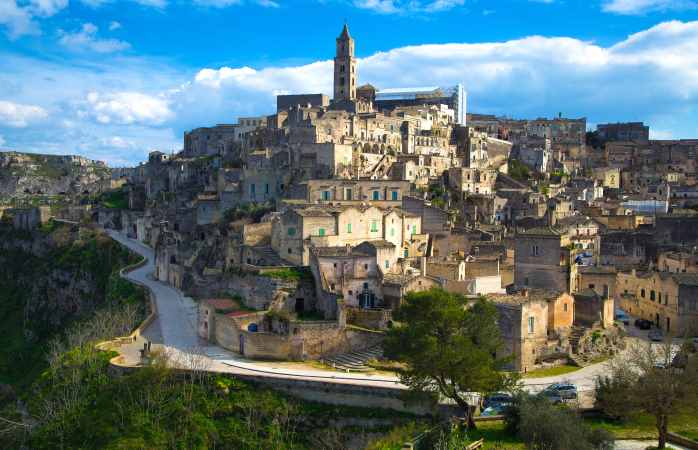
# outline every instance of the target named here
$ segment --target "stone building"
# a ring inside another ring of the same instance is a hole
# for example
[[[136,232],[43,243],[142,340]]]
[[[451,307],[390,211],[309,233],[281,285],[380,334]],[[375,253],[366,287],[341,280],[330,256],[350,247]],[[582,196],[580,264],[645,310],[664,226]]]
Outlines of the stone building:
[[[599,327],[607,329],[613,326],[614,320],[614,301],[612,297],[605,297],[600,295],[594,290],[587,288],[573,294],[575,308],[574,325],[589,328]]]
[[[534,290],[523,290],[516,294],[506,295],[488,295],[487,298],[495,303],[499,314],[498,322],[504,343],[503,356],[513,356],[512,369],[523,372],[531,370],[543,362],[564,359],[569,352],[568,333],[573,324],[575,303],[574,298],[567,294],[561,294],[551,291],[532,289]]]
[[[596,132],[595,133],[602,142],[613,141],[640,141],[647,142],[649,139],[649,126],[645,126],[643,122],[630,122],[628,123],[619,123],[597,124]]]
[[[402,206],[403,196],[410,193],[410,183],[406,181],[384,180],[355,180],[333,179],[325,179],[321,180],[310,180],[299,183],[293,198],[309,203],[358,204],[369,202],[378,206]]]
[[[616,289],[616,304],[630,314],[651,321],[655,326],[672,335],[680,336],[686,333],[694,335],[698,332],[698,275],[691,273],[649,272],[632,271],[618,274]]]
[[[570,243],[569,238],[556,229],[549,228],[535,228],[519,232],[515,235],[515,276],[514,283],[517,288],[535,288],[553,290],[561,292],[568,292],[570,288],[571,264],[570,260],[571,252],[567,247]]]
[[[698,256],[695,252],[681,251],[664,251],[659,254],[657,267],[660,271],[675,273],[698,273]]]
[[[597,256],[597,260],[600,265],[607,266],[615,266],[619,268],[641,267],[647,264],[651,258],[653,253],[652,234],[644,232],[634,231],[610,231],[599,235],[598,246],[595,252]]]
[[[50,207],[46,206],[37,206],[39,207],[19,208],[7,208],[4,213],[7,217],[11,217],[13,226],[15,229],[28,230],[32,230],[49,221],[51,214]]]
[[[481,169],[462,167],[451,167],[448,171],[449,186],[455,191],[461,195],[466,194],[492,194],[497,178],[497,172],[493,169]]]
[[[344,247],[348,244],[357,245],[365,241],[388,241],[394,245],[394,255],[389,261],[389,267],[397,258],[414,257],[421,247],[415,248],[410,244],[414,242],[422,243],[426,240],[421,231],[421,217],[407,212],[399,208],[381,208],[371,205],[310,205],[288,208],[272,223],[272,248],[284,259],[296,265],[309,265],[309,250],[311,246],[324,247]]]

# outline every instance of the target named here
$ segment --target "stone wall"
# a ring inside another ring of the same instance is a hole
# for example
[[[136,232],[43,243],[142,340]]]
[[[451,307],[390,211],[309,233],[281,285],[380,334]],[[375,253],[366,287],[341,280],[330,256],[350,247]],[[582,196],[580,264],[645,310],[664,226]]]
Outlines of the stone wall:
[[[392,320],[391,310],[374,310],[355,308],[347,308],[347,322],[353,325],[365,328],[377,330],[384,330],[388,328],[388,323]]]

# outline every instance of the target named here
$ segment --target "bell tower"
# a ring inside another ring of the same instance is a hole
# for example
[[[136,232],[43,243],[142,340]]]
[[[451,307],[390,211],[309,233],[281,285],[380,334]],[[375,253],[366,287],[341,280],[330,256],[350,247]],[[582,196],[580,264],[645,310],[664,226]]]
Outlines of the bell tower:
[[[334,100],[335,102],[356,100],[356,60],[354,56],[355,44],[349,33],[348,26],[345,24],[340,35],[336,40],[336,55],[334,61]]]

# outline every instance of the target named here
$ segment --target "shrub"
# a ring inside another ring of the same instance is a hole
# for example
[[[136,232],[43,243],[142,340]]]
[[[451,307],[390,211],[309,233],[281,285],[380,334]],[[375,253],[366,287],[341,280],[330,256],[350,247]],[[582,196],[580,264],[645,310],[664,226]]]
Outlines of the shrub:
[[[505,412],[505,421],[508,431],[516,434],[530,448],[535,448],[551,450],[609,450],[613,448],[613,437],[607,432],[600,430],[593,430],[583,422],[581,418],[573,411],[563,406],[556,406],[543,397],[536,397],[521,393]]]

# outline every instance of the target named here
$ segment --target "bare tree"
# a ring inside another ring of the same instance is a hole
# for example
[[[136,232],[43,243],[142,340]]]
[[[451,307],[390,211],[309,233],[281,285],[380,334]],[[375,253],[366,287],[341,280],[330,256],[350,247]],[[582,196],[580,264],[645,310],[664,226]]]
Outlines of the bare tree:
[[[658,434],[659,448],[665,448],[666,444],[670,420],[676,414],[692,410],[698,410],[698,387],[695,382],[698,378],[698,354],[687,354],[686,348],[680,349],[669,338],[661,345],[647,343],[637,344],[630,348],[626,358],[616,358],[609,363],[608,374],[597,378],[597,405],[612,417],[623,418],[639,412],[644,412],[654,417]]]

